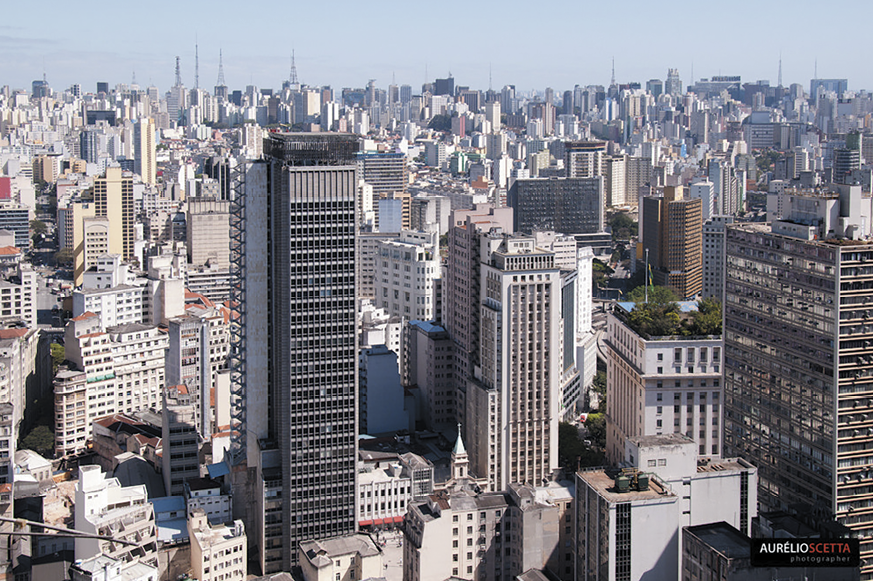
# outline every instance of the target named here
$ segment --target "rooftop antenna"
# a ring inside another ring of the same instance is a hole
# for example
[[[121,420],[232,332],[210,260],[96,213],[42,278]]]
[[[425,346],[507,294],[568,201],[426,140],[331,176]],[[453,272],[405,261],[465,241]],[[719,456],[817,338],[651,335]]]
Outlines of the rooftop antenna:
[[[782,59],[781,50],[780,53],[779,59],[778,78],[778,87],[782,87],[783,86],[782,81]]]
[[[218,74],[217,86],[225,86],[225,81],[223,67],[223,59],[222,50],[220,49],[219,67]]]
[[[428,83],[428,78],[429,80],[428,73],[428,66],[426,61],[425,66],[425,83]]]
[[[199,48],[197,38],[195,34],[195,89],[199,89]]]
[[[291,67],[289,77],[289,82],[292,90],[296,90],[299,89],[299,84],[298,77],[295,60],[295,53],[292,48]]]
[[[489,63],[489,91],[491,91],[493,90],[492,83],[492,66],[490,62]]]
[[[396,85],[396,80],[395,73],[396,72],[392,71],[392,85]]]
[[[817,56],[815,60],[814,73],[814,79],[818,79],[817,70]]]
[[[176,55],[175,78],[175,86],[178,87],[182,86],[180,67],[180,57]]]
[[[694,64],[693,63],[693,59],[692,59],[691,63],[690,78],[691,76],[689,85],[694,83],[695,81],[694,77],[693,68]]]
[[[615,85],[616,84],[615,77],[614,56],[612,59],[612,70],[611,81],[611,85]]]
[[[135,69],[132,73],[132,85],[137,85],[136,78]]]

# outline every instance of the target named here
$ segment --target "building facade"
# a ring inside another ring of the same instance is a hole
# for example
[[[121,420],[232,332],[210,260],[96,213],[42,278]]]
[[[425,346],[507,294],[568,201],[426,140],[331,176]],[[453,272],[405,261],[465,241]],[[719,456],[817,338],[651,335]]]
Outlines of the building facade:
[[[253,523],[263,572],[284,571],[297,564],[299,542],[355,532],[357,435],[358,345],[356,314],[356,158],[359,140],[350,134],[272,134],[264,141],[265,160],[246,165],[234,209],[234,268],[241,282],[235,293],[242,319],[233,343],[232,370],[232,397],[238,398],[234,419],[245,430],[231,452],[239,459],[244,447],[252,502],[242,499]],[[242,221],[239,207],[244,204],[245,217]]]

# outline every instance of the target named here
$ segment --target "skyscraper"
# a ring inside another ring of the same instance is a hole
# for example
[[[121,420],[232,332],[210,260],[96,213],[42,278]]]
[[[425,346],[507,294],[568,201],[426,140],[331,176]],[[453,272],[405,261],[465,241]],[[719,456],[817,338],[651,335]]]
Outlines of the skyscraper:
[[[643,249],[649,251],[648,261],[653,271],[655,284],[672,288],[680,298],[690,298],[695,296],[702,291],[702,252],[701,248],[702,234],[702,199],[683,199],[683,188],[679,186],[669,187],[664,188],[664,197],[647,197],[643,199],[642,228],[643,233],[642,237]]]
[[[725,320],[725,455],[742,455],[759,467],[759,503],[762,510],[783,510],[799,506],[798,516],[827,521],[831,516],[854,531],[861,543],[862,579],[873,577],[873,520],[869,498],[873,465],[869,450],[873,425],[873,364],[870,357],[873,331],[868,318],[873,309],[869,271],[873,253],[868,241],[850,239],[871,235],[861,210],[861,186],[839,186],[840,191],[796,196],[791,205],[795,210],[783,220],[774,220],[771,224],[730,224],[726,225]]]
[[[234,419],[240,429],[231,453],[239,466],[245,460],[246,493],[240,497],[264,573],[287,570],[296,564],[298,542],[355,532],[356,436],[358,369],[356,322],[356,285],[355,218],[357,137],[343,134],[272,134],[264,141],[264,160],[245,164],[237,180],[232,221],[233,264],[238,280],[233,297],[239,304],[239,323],[232,345]]]
[[[156,163],[155,126],[154,121],[151,117],[141,119],[137,122],[134,128],[134,171],[141,176],[142,181],[147,184],[156,184]]]

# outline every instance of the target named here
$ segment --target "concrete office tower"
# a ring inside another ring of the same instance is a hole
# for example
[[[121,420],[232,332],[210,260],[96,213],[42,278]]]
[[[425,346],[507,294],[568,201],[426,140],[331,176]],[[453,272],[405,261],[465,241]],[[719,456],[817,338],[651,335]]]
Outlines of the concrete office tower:
[[[496,131],[486,136],[486,158],[492,160],[499,160],[507,151],[507,135],[503,132],[496,132]]]
[[[751,533],[751,521],[757,516],[756,495],[757,472],[754,466],[741,459],[728,459],[717,462],[698,460],[695,443],[680,434],[668,434],[660,436],[646,436],[628,440],[622,465],[628,467],[628,471],[607,474],[599,468],[576,473],[574,508],[576,512],[576,579],[587,581],[607,581],[623,579],[684,579],[680,560],[682,531],[684,527],[724,521],[747,535]]]
[[[606,156],[604,160],[605,170],[604,174],[605,182],[606,206],[610,207],[625,206],[629,205],[631,201],[635,202],[636,195],[629,199],[626,180],[627,172],[627,156],[623,155],[616,156]]]
[[[670,68],[672,69],[668,69],[668,76],[664,83],[664,93],[676,97],[680,96],[682,93],[682,83],[679,74],[678,69]]]
[[[465,478],[451,490],[438,492],[421,501],[411,503],[404,526],[403,559],[403,579],[407,581],[439,581],[450,578],[495,581],[501,579],[556,578],[562,581],[573,581],[573,527],[568,525],[572,519],[573,492],[571,483],[563,482],[535,488],[529,485],[513,485],[500,492],[476,492],[471,480]],[[539,572],[548,568],[550,576]]]
[[[472,210],[455,210],[452,215],[452,224],[449,231],[447,261],[444,279],[444,325],[454,344],[453,356],[455,387],[455,403],[458,416],[455,421],[466,425],[465,417],[467,382],[479,360],[480,282],[481,273],[480,260],[480,239],[490,232],[512,232],[512,208],[495,208],[489,205],[478,205]]]
[[[447,233],[451,211],[450,202],[448,196],[418,194],[410,200],[410,225],[412,230],[423,232],[435,232],[439,236]]]
[[[156,130],[154,121],[150,116],[137,121],[134,127],[134,172],[141,176],[143,183],[154,185],[157,183],[156,176],[156,155],[155,134]]]
[[[216,352],[211,331],[209,320],[189,315],[169,319],[168,324],[169,345],[166,357],[166,383],[170,386],[182,386],[186,388],[186,394],[194,408],[195,417],[193,421],[195,429],[203,439],[208,439],[212,434],[210,402],[214,387],[214,375],[213,364],[210,360],[210,352]],[[219,351],[227,352],[226,331],[223,348],[219,344]]]
[[[199,453],[201,438],[198,432],[197,420],[200,403],[200,394],[184,385],[169,385],[163,389],[162,406],[162,443],[163,447],[162,470],[164,484],[167,495],[181,496],[185,490],[184,484],[186,480],[199,478]]]
[[[223,270],[229,269],[230,238],[229,233],[230,201],[196,197],[188,199],[188,213],[186,222],[188,259],[190,264],[199,266],[209,264]]]
[[[372,186],[374,198],[380,198],[387,194],[406,193],[409,181],[406,157],[404,153],[388,153],[360,152],[357,158],[359,177]]]
[[[606,152],[606,142],[600,141],[583,141],[581,142],[566,142],[564,164],[566,177],[577,178],[584,178],[604,175],[604,159]]]
[[[32,242],[30,237],[29,228],[30,220],[33,210],[25,206],[12,202],[0,203],[0,230],[7,230],[13,232],[15,237],[15,247],[16,247],[26,252],[30,250]]]
[[[643,249],[649,251],[648,262],[652,270],[655,285],[670,287],[681,298],[692,298],[702,291],[702,259],[701,244],[702,240],[701,199],[683,199],[683,190],[681,186],[666,186],[663,196],[644,198],[642,219],[643,225]]]
[[[726,231],[725,312],[725,454],[742,455],[759,466],[760,483],[759,498],[762,510],[778,510],[799,502],[809,507],[799,514],[833,516],[861,538],[862,579],[873,575],[873,518],[868,510],[869,474],[873,467],[868,451],[873,425],[869,314],[873,308],[867,270],[873,262],[873,249],[863,240],[850,240],[854,230],[860,235],[870,235],[861,229],[864,221],[869,229],[870,217],[862,218],[860,187],[842,186],[837,224],[829,224],[821,215],[797,213],[769,224],[730,224]],[[820,195],[809,196],[805,210],[834,203],[834,195]]]
[[[723,342],[721,336],[696,336],[692,337],[650,336],[633,324],[628,303],[620,303],[608,314],[606,335],[607,355],[607,458],[611,464],[618,464],[624,457],[627,438],[674,433],[683,433],[697,444],[699,457],[720,457],[722,448],[722,418],[721,407],[723,400],[721,382]],[[682,303],[681,311],[696,310],[696,303]]]
[[[493,490],[502,490],[511,483],[548,481],[557,465],[557,434],[563,366],[562,356],[563,324],[561,313],[561,278],[553,253],[537,249],[533,238],[517,238],[496,234],[484,239],[480,257],[481,263],[479,365],[467,382],[466,418],[477,418],[465,427],[472,471],[478,476],[488,478]]]
[[[385,309],[389,315],[427,321],[433,320],[436,307],[435,279],[441,278],[441,270],[438,239],[436,233],[415,232],[403,230],[399,238],[377,242],[376,270],[374,280],[375,304]]]
[[[498,134],[501,130],[502,121],[501,120],[501,105],[499,101],[495,101],[485,104],[485,118],[490,123],[492,132]]]
[[[377,345],[367,349],[362,349],[360,357],[360,392],[359,433],[373,435],[380,434],[393,434],[403,430],[414,431],[415,411],[414,397],[405,395],[405,389],[401,382],[397,354],[390,350],[384,345]]]
[[[404,386],[417,386],[420,396],[420,409],[417,415],[428,429],[436,431],[450,430],[454,426],[456,415],[452,358],[452,341],[444,328],[433,323],[414,320],[404,327],[402,339],[403,343],[401,378]]]
[[[587,234],[603,232],[605,223],[605,209],[603,203],[603,177],[585,178],[543,178],[517,179],[509,191],[508,204],[513,210],[514,218],[514,231],[528,233],[537,230],[551,230],[565,234]]]
[[[703,266],[702,298],[714,298],[723,302],[725,261],[724,257],[725,243],[725,225],[734,222],[733,216],[715,216],[703,224],[702,260]]]
[[[688,197],[691,199],[700,199],[702,202],[702,216],[701,218],[704,223],[710,220],[716,213],[716,201],[712,182],[706,180],[690,184]]]
[[[157,533],[153,507],[148,499],[145,485],[122,487],[116,478],[107,478],[98,465],[79,466],[74,513],[76,530],[88,533],[128,541],[132,544],[115,543],[110,540],[75,538],[75,554],[77,559],[86,559],[100,554],[127,562],[140,561],[157,567]]]
[[[244,439],[235,441],[231,451],[236,463],[245,459],[248,471],[235,473],[247,479],[234,487],[249,492],[234,498],[244,514],[264,573],[288,570],[298,562],[296,549],[301,541],[338,536],[356,531],[355,500],[357,437],[358,341],[356,330],[356,156],[359,146],[356,136],[339,134],[273,134],[264,142],[265,160],[247,164],[236,197],[232,220],[234,252],[233,263],[239,282],[232,298],[239,304],[240,324],[233,339],[231,362],[233,373],[232,393],[237,406],[234,417]]]

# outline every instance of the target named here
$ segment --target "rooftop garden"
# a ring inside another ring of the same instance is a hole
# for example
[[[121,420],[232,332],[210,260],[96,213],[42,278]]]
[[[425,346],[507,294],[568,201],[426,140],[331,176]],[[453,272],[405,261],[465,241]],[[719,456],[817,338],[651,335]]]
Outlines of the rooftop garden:
[[[720,302],[714,299],[703,299],[697,303],[698,310],[687,312],[681,310],[675,293],[667,287],[649,287],[648,302],[645,302],[645,287],[640,287],[628,294],[627,301],[636,303],[633,310],[628,313],[619,307],[615,311],[635,333],[645,338],[669,336],[686,337],[722,335],[722,307]]]

